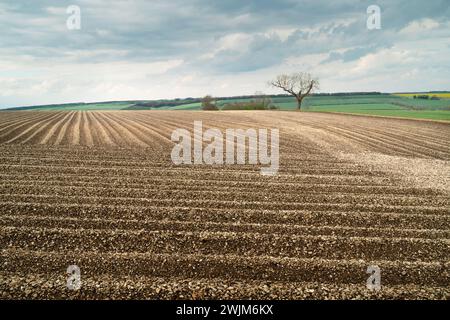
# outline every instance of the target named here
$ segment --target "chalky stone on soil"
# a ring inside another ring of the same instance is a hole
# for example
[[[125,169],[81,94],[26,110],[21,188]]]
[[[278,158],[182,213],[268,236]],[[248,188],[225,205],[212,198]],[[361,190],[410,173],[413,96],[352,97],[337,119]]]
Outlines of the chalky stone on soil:
[[[330,114],[269,111],[191,112],[157,111],[43,112],[0,112],[0,298],[56,298],[93,299],[113,298],[164,299],[253,298],[257,299],[360,298],[396,298],[445,299],[450,297],[450,175],[450,125],[445,123]],[[174,144],[170,139],[173,130],[180,127],[191,131],[195,120],[202,120],[204,128],[278,128],[280,132],[280,169],[277,176],[260,175],[260,166],[248,165],[173,165],[169,154]],[[378,265],[381,270],[381,291],[371,291],[366,288],[368,265]],[[67,267],[74,264],[80,266],[82,286],[78,291],[67,290]]]

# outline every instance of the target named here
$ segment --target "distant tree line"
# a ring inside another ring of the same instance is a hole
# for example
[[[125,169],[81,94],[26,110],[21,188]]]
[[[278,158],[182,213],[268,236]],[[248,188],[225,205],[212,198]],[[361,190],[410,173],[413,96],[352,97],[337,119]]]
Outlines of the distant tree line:
[[[221,110],[269,110],[278,109],[272,102],[272,97],[268,96],[261,92],[256,92],[255,95],[249,96],[244,97],[246,98],[238,98],[234,97],[233,101],[228,103],[227,102],[223,103],[225,101],[231,101],[231,99],[225,99],[219,98],[222,100],[222,105]],[[202,99],[202,110],[209,111],[215,110],[219,110],[216,100],[212,96],[208,95]],[[235,101],[241,99],[246,101]]]
[[[413,98],[415,99],[434,100],[441,100],[435,95],[431,96],[431,97],[428,95],[414,95]]]
[[[145,101],[138,102],[134,104],[134,105],[127,108],[128,109],[132,110],[133,109],[154,108],[167,107],[173,107],[181,105],[193,103],[197,103],[201,101],[201,99],[195,98],[187,98],[185,99],[161,100]]]
[[[162,100],[142,101],[137,101],[134,105],[127,108],[128,109],[156,108],[165,107],[172,107],[186,104],[197,103],[202,102],[205,97],[201,98],[195,98],[189,97],[187,98],[182,98]],[[343,93],[314,93],[310,95],[315,96],[341,96],[364,95],[383,95],[383,93],[377,92],[345,92]],[[226,97],[214,97],[213,100],[217,107],[217,101],[221,101],[225,102],[229,100],[250,99],[257,99],[261,98],[261,94],[258,93],[253,95],[242,95]],[[269,98],[274,98],[291,97],[291,94],[272,94],[270,95],[264,95]]]

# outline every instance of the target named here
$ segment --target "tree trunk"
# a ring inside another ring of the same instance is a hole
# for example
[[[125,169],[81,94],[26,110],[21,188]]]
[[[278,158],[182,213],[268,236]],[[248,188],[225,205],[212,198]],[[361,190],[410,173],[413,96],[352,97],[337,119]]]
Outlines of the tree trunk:
[[[301,110],[302,98],[297,98],[297,108],[300,112]]]

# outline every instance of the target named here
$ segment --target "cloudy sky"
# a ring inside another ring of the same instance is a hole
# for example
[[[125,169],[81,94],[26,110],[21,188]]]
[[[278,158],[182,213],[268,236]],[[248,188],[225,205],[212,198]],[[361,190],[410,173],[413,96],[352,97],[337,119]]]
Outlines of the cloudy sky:
[[[450,90],[450,0],[376,0],[368,1],[346,0],[329,1],[307,0],[115,0],[42,0],[0,0],[0,107],[72,102],[187,97],[196,97],[208,94],[219,96],[250,94],[259,91],[279,93],[265,84],[278,74],[299,71],[307,71],[320,78],[322,92],[369,91],[395,92],[400,91]],[[381,9],[381,29],[368,30],[367,25],[367,9],[369,5],[378,5]],[[66,11],[69,5],[77,5],[81,10],[81,30],[69,30],[66,23],[70,15]]]

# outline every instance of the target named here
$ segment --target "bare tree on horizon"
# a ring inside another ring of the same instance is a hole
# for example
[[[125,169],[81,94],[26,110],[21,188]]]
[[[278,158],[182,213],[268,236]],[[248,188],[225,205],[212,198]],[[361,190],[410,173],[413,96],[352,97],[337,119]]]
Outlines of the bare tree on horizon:
[[[304,72],[298,72],[289,75],[285,74],[278,75],[276,79],[269,82],[269,86],[270,85],[274,87],[279,88],[292,95],[296,98],[297,102],[297,109],[301,111],[301,106],[303,99],[314,91],[319,89],[319,83],[318,79],[312,77],[311,74]]]

